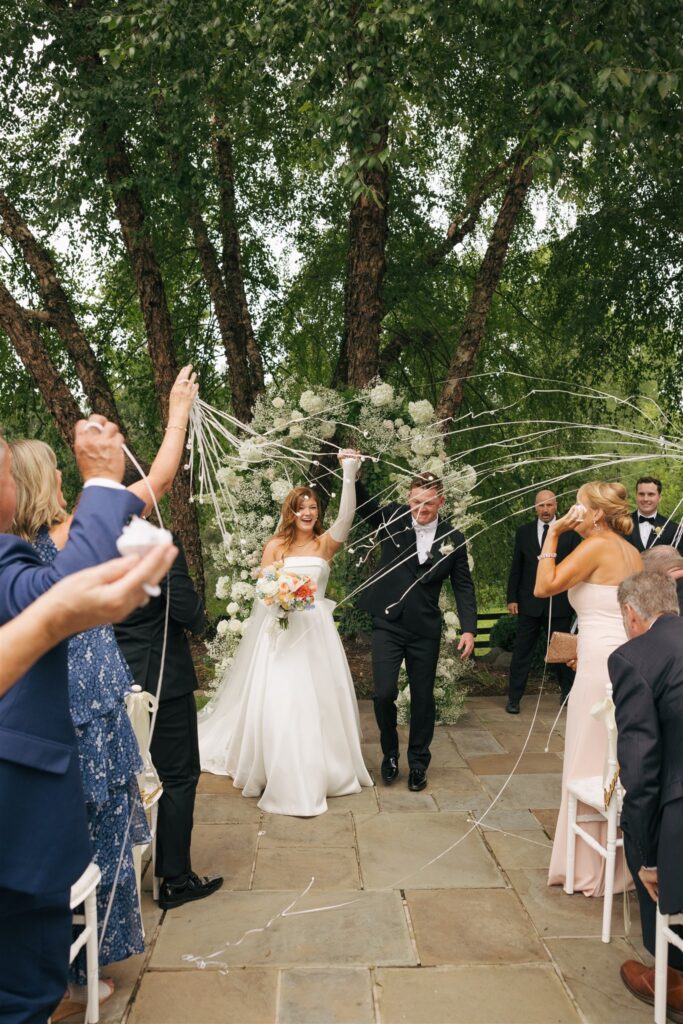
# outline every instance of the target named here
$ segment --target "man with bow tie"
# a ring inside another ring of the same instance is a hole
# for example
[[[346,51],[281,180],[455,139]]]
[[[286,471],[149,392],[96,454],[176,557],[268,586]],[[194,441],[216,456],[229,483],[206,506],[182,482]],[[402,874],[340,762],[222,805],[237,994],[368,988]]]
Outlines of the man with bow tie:
[[[676,546],[683,555],[683,540],[679,540],[678,545],[674,545],[674,540],[679,524],[669,520],[658,512],[662,494],[662,481],[652,476],[643,476],[636,482],[636,501],[637,509],[632,514],[635,529],[625,538],[641,552],[659,544]]]
[[[439,600],[442,584],[449,577],[454,594],[462,631],[458,646],[462,658],[468,657],[474,648],[477,614],[475,594],[469,568],[464,536],[438,514],[444,502],[442,483],[434,474],[424,473],[412,479],[407,504],[390,503],[382,508],[359,481],[356,485],[359,517],[376,531],[376,538],[381,544],[380,562],[358,600],[359,606],[373,616],[372,647],[375,715],[379,728],[383,756],[381,774],[384,785],[391,785],[399,775],[399,745],[396,704],[399,670],[405,660],[411,696],[411,712],[408,751],[408,788],[415,793],[425,788],[435,721],[434,685],[440,645],[442,622]]]

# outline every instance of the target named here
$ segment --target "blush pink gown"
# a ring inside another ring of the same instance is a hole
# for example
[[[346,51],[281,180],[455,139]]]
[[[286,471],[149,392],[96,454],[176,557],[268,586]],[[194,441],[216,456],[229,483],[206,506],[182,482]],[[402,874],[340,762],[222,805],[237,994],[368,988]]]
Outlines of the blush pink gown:
[[[583,582],[569,589],[569,599],[577,614],[579,627],[577,672],[568,703],[563,770],[562,798],[550,864],[548,885],[564,885],[566,873],[567,810],[567,782],[579,778],[602,775],[605,769],[607,738],[604,722],[593,718],[590,711],[595,704],[604,699],[609,681],[607,662],[609,655],[627,640],[618,603],[616,586]],[[602,896],[604,892],[605,861],[584,842],[578,839],[576,849],[574,889],[588,896]],[[621,849],[617,852],[615,892],[634,887]],[[606,841],[606,823],[586,823],[583,827],[604,845]],[[593,813],[585,805],[579,804],[579,813]]]

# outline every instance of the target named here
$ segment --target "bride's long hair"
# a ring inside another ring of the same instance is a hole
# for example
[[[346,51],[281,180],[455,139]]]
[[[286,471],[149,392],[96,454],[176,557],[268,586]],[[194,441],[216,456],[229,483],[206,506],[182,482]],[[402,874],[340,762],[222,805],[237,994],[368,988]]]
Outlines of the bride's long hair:
[[[283,542],[282,552],[283,554],[291,548],[296,538],[298,513],[302,502],[306,500],[316,501],[317,517],[313,529],[313,534],[316,539],[323,533],[320,504],[317,494],[309,488],[304,486],[299,486],[290,491],[282,505],[280,522],[275,537]]]

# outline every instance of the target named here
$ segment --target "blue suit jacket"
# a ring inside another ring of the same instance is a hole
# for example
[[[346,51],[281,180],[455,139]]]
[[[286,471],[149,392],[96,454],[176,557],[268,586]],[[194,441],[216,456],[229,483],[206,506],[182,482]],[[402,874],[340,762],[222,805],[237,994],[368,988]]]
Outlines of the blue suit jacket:
[[[42,657],[0,701],[0,887],[27,893],[47,893],[67,890],[82,873],[91,858],[75,735],[69,708],[67,642],[62,642]],[[0,535],[0,624],[10,620],[64,576],[118,555],[114,544],[129,516],[142,510],[142,502],[126,490],[93,486],[84,490],[72,524],[68,542],[50,567],[42,565],[33,547],[10,535]]]

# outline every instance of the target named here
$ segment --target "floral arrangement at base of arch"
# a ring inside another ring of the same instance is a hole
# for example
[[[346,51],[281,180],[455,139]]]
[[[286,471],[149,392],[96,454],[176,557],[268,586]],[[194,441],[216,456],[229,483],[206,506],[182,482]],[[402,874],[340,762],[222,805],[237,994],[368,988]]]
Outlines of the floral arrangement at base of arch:
[[[445,504],[442,514],[463,531],[477,521],[468,511],[477,477],[473,467],[452,460],[432,405],[428,400],[411,401],[386,382],[378,381],[350,395],[320,387],[288,385],[286,389],[271,383],[257,401],[249,433],[237,452],[228,452],[217,474],[231,502],[221,507],[222,539],[209,545],[210,560],[218,574],[216,596],[225,603],[226,617],[218,621],[215,639],[208,644],[208,653],[215,666],[214,687],[221,680],[248,625],[262,549],[277,527],[280,505],[292,487],[310,482],[306,472],[333,437],[373,458],[382,482],[381,502],[404,501],[411,478],[419,472],[431,472],[443,479]],[[462,711],[465,696],[459,681],[466,671],[455,650],[458,625],[451,590],[445,585],[440,602],[445,619],[437,679],[437,705],[443,722],[452,722]],[[371,529],[357,519],[348,544],[348,552],[366,558],[372,545]],[[331,523],[339,495],[333,491],[326,518]],[[445,544],[441,553],[446,555],[449,545]]]

